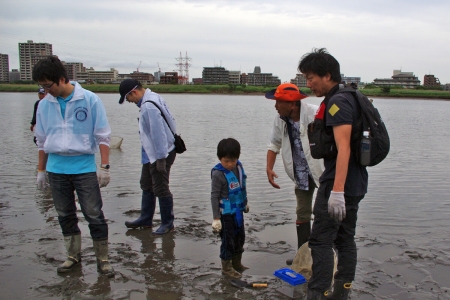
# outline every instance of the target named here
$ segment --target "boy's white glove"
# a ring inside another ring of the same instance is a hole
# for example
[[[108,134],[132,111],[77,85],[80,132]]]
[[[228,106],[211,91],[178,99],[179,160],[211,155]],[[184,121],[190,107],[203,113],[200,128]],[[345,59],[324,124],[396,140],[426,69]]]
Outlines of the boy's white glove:
[[[221,231],[222,227],[221,220],[214,220],[212,224],[213,232],[215,233],[219,233]]]
[[[108,169],[101,168],[97,170],[97,175],[99,186],[100,188],[104,187],[108,185],[110,181],[110,174]]]
[[[243,212],[246,213],[250,212],[249,211],[249,205],[247,204]]]
[[[346,217],[346,213],[345,202],[344,192],[337,192],[331,191],[331,193],[328,202],[328,210],[330,217],[334,219],[335,221],[340,222]]]
[[[37,175],[37,179],[36,181],[38,189],[43,190],[45,190],[44,189],[46,185],[46,171],[38,171]]]

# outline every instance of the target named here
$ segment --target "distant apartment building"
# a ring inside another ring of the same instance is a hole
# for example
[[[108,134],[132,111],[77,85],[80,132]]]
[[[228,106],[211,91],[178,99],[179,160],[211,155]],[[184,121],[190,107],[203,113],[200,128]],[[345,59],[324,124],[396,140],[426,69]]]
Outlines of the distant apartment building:
[[[355,83],[358,87],[361,81],[361,77],[354,77],[344,76],[344,74],[341,74],[341,80],[345,82],[347,84]]]
[[[441,87],[440,80],[433,75],[424,75],[424,81],[423,86],[426,87]]]
[[[47,57],[53,55],[52,50],[52,45],[47,43],[35,43],[31,40],[29,40],[25,43],[19,43],[19,54],[20,74],[20,80],[32,80],[32,70],[34,66],[39,60]]]
[[[108,83],[115,82],[118,78],[118,71],[114,68],[110,68],[110,70],[108,71],[97,71],[93,68],[91,67],[89,68],[85,68],[84,71],[76,73],[76,80],[80,82],[87,82]]]
[[[159,71],[155,71],[153,77],[154,75],[154,80],[157,82],[159,82],[162,75],[163,76],[165,75],[164,72]]]
[[[133,79],[137,80],[142,84],[146,84],[144,85],[150,84],[150,83],[155,81],[155,79],[153,75],[149,73],[135,71],[127,75]]]
[[[229,71],[227,70],[223,67],[203,67],[202,76],[203,85],[204,84],[228,84],[229,82]]]
[[[281,80],[276,76],[272,75],[272,73],[263,73],[262,74],[260,66],[256,66],[253,73],[248,73],[248,85],[255,86],[276,86],[280,84],[281,84]]]
[[[165,75],[161,76],[160,79],[160,84],[178,84],[178,72],[165,72]]]
[[[237,85],[241,84],[241,72],[239,71],[229,71],[229,84],[232,84]]]
[[[443,90],[448,91],[450,91],[450,83],[449,83],[442,85]]]
[[[241,80],[241,84],[248,85],[248,74],[244,73],[242,73],[240,77],[241,77],[240,82]]]
[[[19,81],[20,79],[20,73],[18,69],[12,69],[10,73],[9,71],[9,80],[10,82]]]
[[[193,78],[192,80],[193,84],[197,85],[200,84],[200,85],[203,84],[203,79],[201,78]]]
[[[393,76],[390,78],[379,79],[379,78],[374,79],[373,84],[377,85],[378,86],[400,86],[406,88],[413,88],[417,86],[420,86],[420,80],[412,73],[414,72],[403,72],[400,70],[394,70],[393,72]]]
[[[302,74],[296,74],[296,76],[295,78],[290,80],[291,85],[292,84],[294,84],[298,87],[305,87],[307,86],[306,77]]]
[[[9,56],[6,54],[0,54],[0,82],[1,82],[5,83],[10,81],[9,76]]]
[[[85,68],[81,62],[64,62],[65,61],[62,62],[67,72],[69,79],[70,80],[78,81],[79,80],[78,75],[80,73],[85,72]]]
[[[105,83],[106,82],[111,82],[116,80],[118,76],[118,72],[119,71],[114,68],[110,68],[110,70],[108,71],[97,71],[93,70],[93,69],[88,71],[88,76],[90,81],[101,82]]]

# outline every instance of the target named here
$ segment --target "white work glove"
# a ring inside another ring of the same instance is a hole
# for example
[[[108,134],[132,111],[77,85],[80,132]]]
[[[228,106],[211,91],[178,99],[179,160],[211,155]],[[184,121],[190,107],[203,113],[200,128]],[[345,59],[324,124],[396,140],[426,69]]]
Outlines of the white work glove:
[[[346,216],[345,200],[344,196],[344,192],[337,192],[331,191],[331,193],[328,202],[328,212],[331,218],[338,222],[342,221]]]
[[[164,158],[162,159],[160,159],[156,160],[156,167],[157,171],[161,173],[165,173],[167,172],[166,169],[166,159]]]
[[[246,206],[243,212],[246,213],[250,212],[249,211],[249,205],[246,205]]]
[[[219,233],[221,231],[222,227],[221,221],[219,220],[214,220],[212,224],[213,232],[215,233]]]
[[[38,189],[43,190],[45,189],[46,185],[46,172],[45,170],[43,171],[38,171],[37,175],[37,179],[36,181]]]
[[[100,188],[105,187],[109,184],[110,180],[110,173],[108,169],[101,168],[97,170],[97,175],[99,186]]]

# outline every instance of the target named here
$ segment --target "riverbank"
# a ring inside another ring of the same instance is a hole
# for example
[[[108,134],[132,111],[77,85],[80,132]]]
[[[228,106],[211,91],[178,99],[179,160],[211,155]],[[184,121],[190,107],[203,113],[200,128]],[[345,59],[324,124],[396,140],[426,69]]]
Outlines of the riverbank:
[[[262,95],[275,87],[250,86],[242,85],[148,85],[147,87],[157,93],[180,93],[203,94],[223,94],[246,95]],[[450,91],[430,90],[402,89],[392,89],[387,93],[383,92],[380,88],[360,90],[368,97],[379,97],[410,98],[433,99],[450,99]],[[0,84],[0,92],[37,92],[37,86],[33,84]],[[83,84],[83,87],[95,93],[118,93],[119,84]],[[309,88],[300,88],[303,92],[310,94],[311,92]]]

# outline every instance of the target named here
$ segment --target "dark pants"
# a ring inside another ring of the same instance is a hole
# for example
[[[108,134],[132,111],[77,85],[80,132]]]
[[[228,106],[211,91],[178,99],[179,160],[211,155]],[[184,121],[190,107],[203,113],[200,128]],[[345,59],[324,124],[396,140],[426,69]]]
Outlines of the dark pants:
[[[156,166],[156,161],[152,164],[148,163],[147,164],[143,164],[142,169],[140,183],[142,190],[147,191],[153,192],[157,197],[168,197],[172,196],[169,187],[169,181],[170,171],[171,167],[174,162],[176,155],[175,150],[171,151],[166,159],[166,173],[162,173],[157,171]]]
[[[243,248],[245,241],[245,236],[244,223],[240,228],[238,226],[235,215],[221,215],[222,229],[220,233],[221,239],[222,241],[220,249],[220,258],[223,260],[231,260],[233,256],[244,252]]]
[[[312,276],[307,287],[314,290],[323,291],[330,289],[333,273],[334,261],[333,250],[333,246],[337,249],[338,261],[337,273],[335,275],[335,279],[339,279],[345,282],[351,282],[354,280],[357,260],[357,251],[354,239],[359,203],[365,196],[350,197],[345,195],[346,217],[340,222],[335,221],[328,215],[328,201],[330,193],[333,187],[334,181],[330,180],[320,184],[317,195],[313,211],[314,215],[314,220],[311,234],[309,242],[313,262],[312,269]]]
[[[309,189],[305,190],[295,189],[296,201],[297,199],[296,213],[297,217],[296,222],[301,223],[309,222],[311,220],[312,208],[312,202],[313,196],[316,186],[314,180],[309,175]]]
[[[74,191],[76,191],[78,197],[82,212],[86,220],[89,224],[90,233],[93,240],[104,240],[108,238],[108,228],[102,210],[102,199],[96,173],[94,172],[70,175],[64,174],[59,174],[48,172],[49,181],[52,193],[54,205],[58,215],[58,219],[64,236],[70,236],[80,234],[80,230],[78,226],[78,219],[76,213],[76,208]]]

